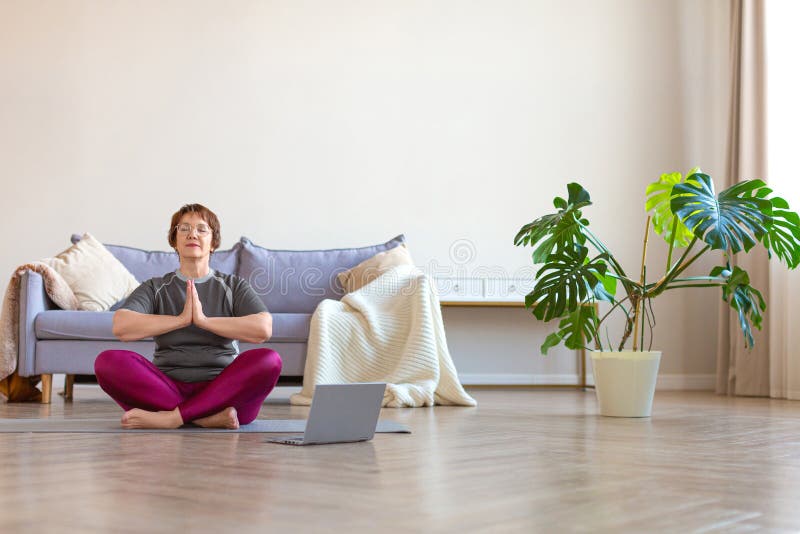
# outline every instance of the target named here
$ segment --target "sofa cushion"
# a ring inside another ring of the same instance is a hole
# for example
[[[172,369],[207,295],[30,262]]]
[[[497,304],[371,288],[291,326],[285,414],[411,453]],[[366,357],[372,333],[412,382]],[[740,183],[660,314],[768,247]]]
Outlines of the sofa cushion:
[[[356,266],[349,270],[338,274],[338,279],[346,292],[352,292],[361,288],[384,274],[393,268],[400,265],[415,265],[408,250],[406,244],[403,244],[390,250],[378,253],[374,256],[363,261]]]
[[[92,340],[117,341],[112,331],[113,312],[90,312],[78,311],[50,310],[39,313],[35,319],[34,326],[37,339],[82,340]],[[306,342],[308,337],[311,315],[295,313],[273,314],[273,335],[268,342]]]
[[[261,348],[266,347],[271,348],[279,353],[282,363],[281,376],[288,376],[301,377],[304,373],[307,349],[307,343],[294,342],[274,343],[270,340],[265,344],[261,344],[239,343],[240,353],[255,348]]]
[[[376,254],[396,247],[405,242],[405,237],[401,234],[385,243],[366,247],[317,250],[273,250],[258,246],[243,236],[241,240],[242,248],[240,253],[238,275],[248,281],[271,311],[286,313],[313,313],[317,305],[324,299],[339,299],[345,292],[337,277],[338,273],[348,270]]]
[[[179,267],[179,260],[176,252],[156,251],[149,251],[132,247],[116,245],[105,244],[106,248],[122,263],[139,282],[174,271]],[[242,247],[241,243],[237,242],[228,250],[218,250],[211,254],[210,261],[210,267],[218,271],[228,274],[235,274],[237,270],[240,251]],[[71,239],[74,244],[80,241],[81,235],[73,234]]]
[[[128,350],[136,352],[144,356],[147,360],[152,360],[155,349],[155,343],[151,341],[126,342],[101,340],[41,340],[36,343],[36,356],[34,374],[51,373],[81,374],[94,375],[94,363],[97,355],[106,350]]]
[[[273,334],[268,342],[307,342],[310,328],[311,314],[303,313],[276,313],[272,314],[273,322]]]
[[[152,361],[156,343],[152,341],[123,342],[117,341],[99,341],[43,340],[36,343],[36,361],[32,374],[51,373],[84,374],[94,374],[94,362],[97,355],[103,351],[111,349],[122,350],[132,350]],[[304,372],[307,346],[306,342],[271,343],[261,344],[240,343],[240,352],[255,348],[269,347],[278,352],[282,361],[281,377],[289,376],[300,377]]]
[[[41,261],[57,272],[72,290],[78,301],[78,309],[90,311],[100,311],[107,310],[118,301],[125,298],[138,287],[139,283],[124,265],[102,244],[87,232],[79,241],[53,258],[46,258]]]

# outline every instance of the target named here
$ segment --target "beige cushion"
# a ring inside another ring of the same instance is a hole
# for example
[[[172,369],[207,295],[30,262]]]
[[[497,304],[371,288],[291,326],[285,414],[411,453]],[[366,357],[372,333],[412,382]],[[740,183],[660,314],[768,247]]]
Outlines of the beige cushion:
[[[94,237],[86,232],[80,241],[55,257],[41,260],[63,277],[78,299],[79,310],[98,311],[107,310],[113,305],[130,294],[139,284],[132,274]]]
[[[349,270],[338,274],[337,276],[345,291],[349,293],[357,290],[366,285],[394,267],[401,265],[413,265],[413,261],[405,243],[387,251],[381,252],[357,265]]]

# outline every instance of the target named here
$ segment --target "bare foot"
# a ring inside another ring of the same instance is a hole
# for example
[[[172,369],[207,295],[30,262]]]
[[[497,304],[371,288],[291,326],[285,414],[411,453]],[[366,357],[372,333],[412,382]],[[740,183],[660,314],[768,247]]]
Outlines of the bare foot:
[[[124,413],[121,420],[122,427],[128,429],[172,429],[180,427],[183,423],[180,413],[177,408],[171,411],[164,411],[152,412],[141,409],[135,408]]]
[[[192,421],[192,423],[206,428],[214,428],[237,429],[239,428],[239,424],[237,412],[234,407],[228,407],[217,413],[209,416]]]

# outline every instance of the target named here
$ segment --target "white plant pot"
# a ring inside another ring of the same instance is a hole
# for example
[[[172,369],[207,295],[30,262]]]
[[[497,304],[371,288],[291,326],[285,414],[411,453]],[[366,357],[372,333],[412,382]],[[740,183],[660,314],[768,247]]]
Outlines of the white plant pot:
[[[652,405],[661,355],[660,351],[596,351],[591,353],[596,394],[598,402],[600,415],[618,417],[647,417],[651,415]]]

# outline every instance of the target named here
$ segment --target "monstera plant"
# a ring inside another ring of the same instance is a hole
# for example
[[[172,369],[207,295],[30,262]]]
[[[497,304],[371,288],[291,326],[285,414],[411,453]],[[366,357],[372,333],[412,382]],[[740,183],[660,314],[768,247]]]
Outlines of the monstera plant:
[[[533,263],[542,265],[536,274],[534,289],[526,296],[525,304],[540,321],[558,320],[558,329],[546,338],[541,348],[542,352],[563,342],[566,347],[576,350],[591,344],[595,350],[623,350],[630,338],[633,350],[643,350],[647,324],[651,343],[654,318],[650,301],[667,291],[720,286],[723,300],[736,310],[747,347],[753,346],[752,328],[760,328],[766,302],[758,289],[751,286],[748,272],[730,263],[735,254],[748,252],[759,244],[793,270],[800,262],[800,217],[761,180],[742,181],[716,195],[712,178],[694,168],[684,180],[680,173],[665,174],[647,187],[645,209],[648,213],[640,270],[634,273],[626,271],[605,244],[589,228],[583,209],[591,205],[590,194],[578,183],[569,183],[567,199],[556,197],[553,203],[557,211],[539,218],[521,228],[514,239],[515,246],[533,246]],[[664,273],[656,277],[647,272],[645,262],[650,225],[655,232],[663,237],[669,247]],[[616,310],[624,315],[624,329],[617,343],[603,343],[600,326]],[[684,272],[702,256],[718,250],[721,263],[704,276],[684,276]],[[610,308],[600,317],[597,301],[609,303]]]

